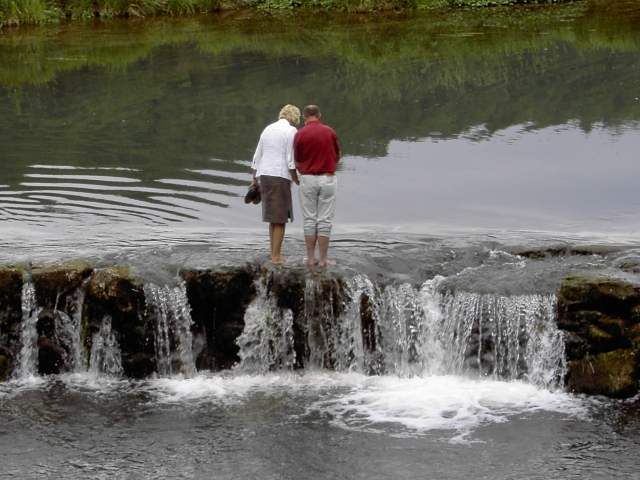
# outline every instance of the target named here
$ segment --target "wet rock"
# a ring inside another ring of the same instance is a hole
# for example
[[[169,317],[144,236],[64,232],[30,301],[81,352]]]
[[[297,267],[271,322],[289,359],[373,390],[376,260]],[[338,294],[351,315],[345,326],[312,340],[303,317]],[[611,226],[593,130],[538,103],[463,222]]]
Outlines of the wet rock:
[[[41,375],[58,374],[63,371],[67,354],[64,349],[48,338],[44,337],[40,337],[37,344],[38,350],[38,373]]]
[[[564,245],[557,245],[548,247],[520,250],[516,249],[513,253],[522,257],[533,259],[540,259],[564,256],[579,256],[602,255],[615,251],[615,249],[600,246],[582,247],[575,247]]]
[[[132,278],[126,268],[118,267],[113,267],[94,272],[87,283],[83,314],[83,336],[87,350],[90,351],[93,337],[100,329],[103,318],[108,315],[112,320],[112,329],[116,334],[122,355],[122,365],[125,376],[139,378],[147,376],[155,371],[154,324],[144,316],[145,304],[143,288],[140,282]]]
[[[302,270],[286,269],[288,270],[277,269],[273,270],[263,270],[261,274],[267,277],[267,288],[277,299],[277,304],[280,309],[291,309],[293,316],[293,329],[295,360],[295,368],[299,369],[304,367],[305,361],[310,355],[310,347],[308,342],[309,336],[309,331],[308,318],[305,314],[305,272]],[[313,329],[317,336],[321,331],[318,325]],[[309,305],[313,304],[313,299],[309,299]],[[325,363],[324,358],[321,363]]]
[[[67,264],[55,265],[33,269],[32,274],[32,278],[36,292],[37,301],[39,306],[46,308],[64,308],[67,297],[78,289],[91,274],[93,270],[89,264],[82,262],[76,262]]]
[[[581,276],[570,276],[565,279],[561,285],[558,295],[559,299],[559,309],[565,315],[580,311],[597,311],[617,316],[618,315],[630,318],[632,309],[640,304],[640,287],[621,280],[605,278],[596,278]]]
[[[623,397],[635,394],[637,390],[638,372],[636,362],[640,346],[640,325],[637,314],[640,307],[640,286],[625,281],[608,278],[599,278],[579,276],[570,276],[563,281],[558,294],[558,327],[567,332],[565,345],[568,362],[567,384],[571,390],[579,393],[600,394],[616,397]]]
[[[17,354],[18,342],[20,335],[20,325],[22,317],[21,303],[23,280],[23,272],[19,269],[12,267],[0,268],[0,355],[4,358],[3,363],[5,372],[4,377],[7,379],[12,369],[14,360]],[[0,364],[0,382],[3,378],[3,368]]]
[[[197,368],[215,370],[230,368],[239,360],[238,354],[239,348],[234,341],[244,330],[244,312],[256,293],[254,283],[257,273],[256,266],[248,266],[220,271],[204,270],[194,270],[182,271],[181,275],[186,284],[187,296],[192,309],[194,343]]]
[[[9,378],[10,372],[10,357],[6,355],[0,355],[0,382],[5,381]]]
[[[567,386],[572,392],[596,395],[604,395],[615,398],[625,398],[633,396],[638,392],[638,373],[637,364],[638,356],[635,349],[619,349],[613,351],[587,356],[579,360],[569,361],[569,371],[567,379]]]
[[[636,274],[640,273],[640,256],[636,254],[632,254],[630,255],[626,255],[620,258],[616,259],[613,263],[614,266],[626,272]]]

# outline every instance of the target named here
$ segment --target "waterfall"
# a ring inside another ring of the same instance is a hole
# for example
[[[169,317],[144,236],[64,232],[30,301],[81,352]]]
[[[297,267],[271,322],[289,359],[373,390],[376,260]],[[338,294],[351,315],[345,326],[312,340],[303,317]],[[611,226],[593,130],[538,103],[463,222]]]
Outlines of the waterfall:
[[[242,334],[237,338],[236,342],[240,349],[239,353],[240,359],[239,369],[257,373],[264,373],[274,368],[291,369],[295,365],[296,355],[294,347],[293,324],[293,312],[289,309],[282,309],[278,307],[276,299],[268,291],[265,279],[258,279],[255,283],[257,295],[248,307],[244,316],[245,327]]]
[[[437,277],[425,282],[418,288],[407,283],[395,285],[377,286],[367,277],[358,275],[348,281],[342,289],[338,280],[309,275],[305,280],[302,312],[295,313],[288,309],[279,307],[276,296],[268,291],[266,278],[256,281],[257,295],[244,314],[245,327],[237,342],[240,348],[240,368],[256,372],[263,372],[278,368],[292,368],[296,363],[295,334],[305,339],[303,365],[308,368],[329,368],[339,371],[355,371],[370,374],[392,374],[402,376],[445,375],[472,375],[504,380],[525,380],[540,387],[553,388],[560,386],[566,370],[563,337],[555,322],[555,296],[535,294],[507,296],[443,290],[444,277]]]
[[[89,366],[89,372],[95,375],[104,374],[118,376],[122,374],[123,370],[122,366],[121,353],[118,342],[112,330],[112,320],[110,316],[106,315],[103,319],[99,331],[94,334],[92,344]]]
[[[17,358],[17,366],[14,372],[14,378],[22,378],[36,375],[38,367],[38,356],[37,341],[38,339],[37,326],[38,317],[41,310],[37,307],[35,288],[32,281],[24,282],[22,289],[21,302],[22,317],[20,333],[20,348]]]
[[[193,351],[193,345],[191,308],[188,301],[185,283],[173,287],[167,286],[161,287],[148,283],[144,288],[148,314],[155,318],[155,330],[154,334],[156,355],[157,373],[164,376],[179,372],[186,376],[193,376],[196,372]]]
[[[67,300],[66,310],[58,310],[58,300],[56,300],[56,305],[54,310],[55,326],[55,335],[60,345],[63,345],[68,353],[67,365],[71,372],[79,372],[86,371],[87,367],[87,358],[85,349],[82,340],[82,315],[85,296],[85,292],[84,288],[78,288]]]
[[[462,374],[475,372],[479,375],[508,380],[525,379],[538,386],[552,388],[561,384],[565,370],[564,339],[555,322],[555,296],[538,294],[507,296],[461,292],[440,291],[442,276],[425,282],[418,290],[409,284],[391,285],[381,289],[368,288],[367,294],[376,324],[374,348],[383,358],[384,372],[405,376],[429,374]],[[361,303],[363,279],[357,276],[351,282],[351,291],[356,292],[347,311],[351,318]]]

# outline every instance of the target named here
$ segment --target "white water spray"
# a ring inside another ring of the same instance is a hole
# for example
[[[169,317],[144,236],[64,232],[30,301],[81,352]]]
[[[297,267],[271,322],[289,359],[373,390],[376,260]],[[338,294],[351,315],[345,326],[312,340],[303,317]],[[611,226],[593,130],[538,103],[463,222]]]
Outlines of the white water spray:
[[[275,298],[268,292],[264,280],[257,280],[255,285],[257,293],[256,297],[247,308],[244,317],[245,326],[242,334],[237,338],[236,342],[240,349],[239,354],[241,360],[237,369],[255,373],[264,373],[274,368],[283,369],[291,369],[295,364],[296,356],[294,347],[293,326],[293,314],[291,310],[278,308]]]
[[[14,372],[14,378],[23,378],[36,376],[38,367],[38,353],[37,342],[38,338],[37,329],[37,323],[39,314],[41,310],[37,305],[35,288],[32,282],[28,281],[23,284],[21,300],[22,320],[20,334],[20,348],[17,359],[17,367]]]
[[[166,376],[175,373],[180,373],[188,377],[195,375],[196,371],[193,353],[193,338],[191,330],[192,323],[191,308],[188,301],[185,283],[173,287],[167,286],[161,287],[151,284],[145,285],[144,289],[148,312],[155,320],[155,344],[157,371],[159,375]]]
[[[91,350],[89,372],[94,375],[107,374],[105,375],[117,376],[121,375],[123,371],[120,347],[114,333],[112,331],[112,320],[110,316],[106,315],[103,319],[99,331],[94,334]]]

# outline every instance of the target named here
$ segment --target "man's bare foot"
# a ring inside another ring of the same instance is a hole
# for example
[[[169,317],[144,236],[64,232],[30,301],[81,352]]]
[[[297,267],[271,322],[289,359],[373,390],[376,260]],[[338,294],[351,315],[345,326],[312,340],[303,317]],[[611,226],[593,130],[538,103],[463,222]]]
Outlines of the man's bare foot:
[[[275,265],[284,265],[286,262],[286,257],[282,256],[278,256],[280,257],[272,257],[271,262]]]
[[[337,263],[333,260],[331,259],[327,259],[323,261],[319,261],[318,264],[319,267],[324,269],[328,267],[329,266],[333,266]]]
[[[305,264],[306,264],[308,268],[312,268],[318,265],[318,260],[314,258],[310,259],[306,258],[308,259],[305,259]]]

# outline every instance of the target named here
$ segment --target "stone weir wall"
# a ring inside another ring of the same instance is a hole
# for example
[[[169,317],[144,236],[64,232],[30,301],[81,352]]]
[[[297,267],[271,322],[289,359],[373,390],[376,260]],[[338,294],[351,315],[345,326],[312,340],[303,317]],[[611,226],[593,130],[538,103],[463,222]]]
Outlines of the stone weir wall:
[[[122,373],[127,377],[142,378],[163,371],[160,348],[175,352],[185,340],[178,338],[176,323],[159,331],[159,316],[179,315],[167,311],[174,307],[156,303],[167,287],[153,289],[121,267],[97,268],[83,263],[32,269],[29,273],[20,268],[0,268],[0,381],[22,374],[25,338],[32,338],[35,359],[33,374],[52,374],[89,368],[89,354],[106,318],[117,339]],[[189,357],[195,369],[216,371],[230,368],[242,360],[238,339],[246,346],[256,339],[244,334],[247,309],[266,290],[275,311],[286,311],[291,327],[284,335],[290,335],[293,352],[278,351],[273,364],[268,366],[342,368],[353,352],[340,352],[331,343],[342,334],[357,335],[363,361],[362,370],[369,374],[385,373],[385,351],[380,345],[380,325],[367,289],[355,293],[339,274],[310,275],[302,269],[268,269],[250,264],[226,269],[182,271],[184,307],[187,311]],[[573,392],[624,398],[637,394],[640,371],[640,286],[618,280],[573,276],[564,280],[557,294],[557,325],[564,332],[567,364],[566,385]],[[73,333],[61,331],[61,317],[75,327],[78,352],[73,353]],[[357,332],[334,332],[340,328],[338,317],[347,317]],[[33,336],[24,337],[28,317],[36,324]],[[470,341],[468,358],[478,358],[478,345]],[[29,304],[26,285],[32,286],[35,296]],[[184,361],[184,356],[167,360],[178,364]],[[169,372],[189,371],[178,366]],[[490,346],[482,346],[483,353],[491,351]],[[282,323],[284,319],[274,318],[275,323]],[[275,351],[278,346],[266,346]]]
[[[99,332],[105,316],[110,317],[112,330],[116,333],[121,355],[123,375],[141,379],[158,371],[156,346],[158,342],[157,310],[164,310],[163,306],[151,305],[145,293],[145,285],[125,268],[117,267],[95,269],[85,263],[34,269],[29,274],[20,268],[0,268],[0,380],[8,380],[20,367],[21,332],[27,316],[36,315],[37,374],[53,374],[72,370],[69,343],[62,336],[55,318],[80,316],[80,332],[85,368],[95,335]],[[198,369],[217,370],[230,368],[239,361],[239,348],[235,341],[244,330],[244,314],[249,304],[256,296],[256,278],[264,280],[270,296],[275,299],[278,307],[292,311],[296,367],[302,368],[308,353],[309,310],[305,303],[305,271],[292,269],[268,271],[254,264],[230,269],[212,270],[187,270],[180,272],[191,309],[194,363]],[[317,285],[315,293],[319,298],[314,304],[330,304],[334,316],[341,314],[346,296],[343,282],[339,277],[323,275]],[[35,290],[35,308],[30,312],[24,301],[23,285],[30,280]],[[172,349],[177,342],[174,330],[167,333]],[[332,359],[329,352],[321,363],[328,368],[332,368]]]

